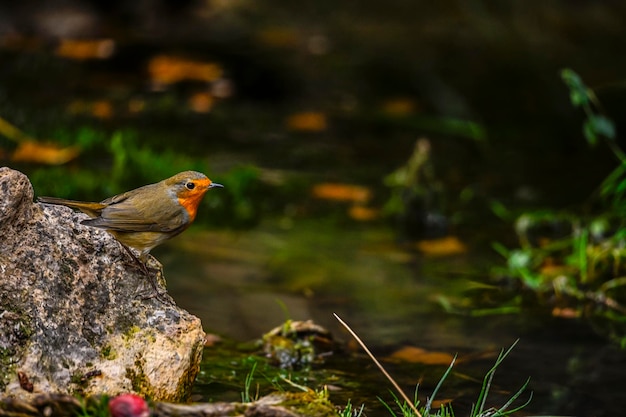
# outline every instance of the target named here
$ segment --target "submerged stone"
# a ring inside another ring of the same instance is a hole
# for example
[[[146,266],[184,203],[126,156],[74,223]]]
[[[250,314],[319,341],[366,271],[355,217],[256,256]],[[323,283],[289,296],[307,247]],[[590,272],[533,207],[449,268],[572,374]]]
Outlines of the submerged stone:
[[[263,336],[263,350],[268,358],[275,364],[282,368],[298,369],[313,364],[323,363],[324,357],[330,355],[337,347],[330,332],[321,326],[316,324],[312,320],[302,321],[293,321],[289,320],[283,324],[273,329]]]

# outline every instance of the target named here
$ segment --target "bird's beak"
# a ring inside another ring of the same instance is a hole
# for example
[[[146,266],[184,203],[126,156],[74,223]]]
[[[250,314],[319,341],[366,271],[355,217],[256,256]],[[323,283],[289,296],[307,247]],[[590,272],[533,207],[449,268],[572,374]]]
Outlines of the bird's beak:
[[[225,187],[221,184],[212,182],[209,186],[208,188],[212,188],[216,187],[223,188]]]

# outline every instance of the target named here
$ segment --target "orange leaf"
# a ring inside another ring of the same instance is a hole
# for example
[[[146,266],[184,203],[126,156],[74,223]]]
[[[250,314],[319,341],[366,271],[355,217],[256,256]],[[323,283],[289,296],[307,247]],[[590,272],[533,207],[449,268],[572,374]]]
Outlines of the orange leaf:
[[[466,246],[455,236],[448,236],[440,239],[424,240],[417,242],[416,245],[417,249],[425,255],[430,256],[447,256],[465,253],[467,250]]]
[[[326,130],[327,126],[326,116],[322,113],[318,112],[303,112],[294,114],[288,117],[286,121],[286,124],[289,129],[299,131],[318,132]]]
[[[362,221],[367,221],[376,219],[379,215],[379,211],[375,209],[366,207],[359,205],[355,205],[350,207],[348,213],[351,218],[355,220]]]
[[[106,100],[98,100],[89,102],[81,100],[76,100],[69,103],[66,110],[71,114],[81,114],[90,115],[100,119],[108,119],[113,116],[114,110],[112,103]]]
[[[19,144],[12,156],[12,160],[18,162],[32,162],[53,165],[57,165],[65,163],[77,157],[79,153],[79,149],[76,147],[70,147],[60,148],[53,144],[46,144],[30,141],[24,141]]]
[[[387,101],[383,103],[382,108],[383,112],[389,115],[396,116],[405,116],[414,113],[416,110],[416,105],[413,99],[407,98],[395,98]]]
[[[449,365],[452,361],[454,357],[448,353],[442,352],[431,352],[417,347],[409,346],[401,348],[393,353],[389,358],[392,359],[415,363],[420,363],[430,365]]]
[[[452,403],[453,399],[442,399],[440,400],[433,400],[431,404],[431,406],[433,410],[440,409],[441,407]]]
[[[157,84],[170,85],[185,80],[191,80],[211,82],[216,80],[223,76],[223,71],[221,67],[214,63],[197,61],[173,56],[160,55],[152,58],[148,64],[148,70],[151,80]]]
[[[214,98],[208,93],[204,92],[200,92],[191,96],[188,100],[189,107],[194,111],[198,113],[206,113],[210,112],[212,108],[214,103]]]
[[[102,100],[97,100],[92,105],[92,115],[97,118],[102,119],[110,119],[113,114],[113,107],[110,101]]]
[[[320,199],[339,201],[350,201],[360,203],[364,203],[370,200],[371,196],[371,192],[368,188],[361,186],[337,183],[321,183],[314,186],[312,190],[313,196]]]
[[[113,40],[109,39],[81,40],[63,39],[56,49],[55,53],[59,56],[70,59],[78,60],[97,59],[106,59],[112,56],[115,50],[115,44]]]
[[[580,312],[571,308],[563,308],[555,307],[552,311],[552,316],[557,317],[565,318],[569,319],[578,318],[582,315],[581,314]]]
[[[550,278],[555,278],[559,276],[566,276],[571,275],[576,273],[576,269],[574,267],[558,263],[554,258],[547,257],[539,268],[539,272],[544,275]]]

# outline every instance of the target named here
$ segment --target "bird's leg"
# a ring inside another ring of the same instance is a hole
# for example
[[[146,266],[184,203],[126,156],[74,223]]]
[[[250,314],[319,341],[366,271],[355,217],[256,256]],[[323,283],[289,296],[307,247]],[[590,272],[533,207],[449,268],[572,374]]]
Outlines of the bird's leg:
[[[149,276],[150,274],[149,270],[146,264],[139,259],[132,251],[129,247],[124,244],[120,242],[119,241],[120,244],[141,270],[144,274],[144,275]],[[156,291],[156,286],[155,289]]]
[[[160,292],[157,284],[156,279],[150,272],[145,262],[138,258],[132,251],[129,247],[120,242],[119,243],[134,261],[144,274],[150,283],[153,289],[153,293],[141,298],[144,299],[156,298],[164,303],[172,303],[171,296],[170,299],[163,298],[164,295],[167,295],[167,291]]]

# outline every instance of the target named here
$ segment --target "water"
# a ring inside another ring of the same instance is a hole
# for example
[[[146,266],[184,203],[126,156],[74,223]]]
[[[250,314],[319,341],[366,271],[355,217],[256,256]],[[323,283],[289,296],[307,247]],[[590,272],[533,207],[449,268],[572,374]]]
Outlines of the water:
[[[287,319],[302,320],[312,319],[330,330],[338,340],[351,346],[352,359],[330,360],[328,364],[317,369],[308,382],[314,389],[330,383],[341,388],[331,392],[331,398],[340,406],[350,399],[352,403],[364,403],[372,415],[386,415],[376,396],[391,402],[390,386],[331,315],[336,312],[358,333],[409,394],[419,381],[424,396],[431,392],[446,368],[446,363],[413,363],[389,359],[393,353],[409,346],[449,355],[459,354],[459,362],[437,398],[452,399],[457,415],[464,415],[478,395],[482,378],[491,367],[498,352],[520,340],[497,373],[488,406],[501,406],[529,377],[533,400],[521,415],[608,415],[619,412],[621,393],[614,387],[626,385],[626,378],[618,370],[626,363],[626,355],[597,334],[583,321],[548,317],[544,312],[472,317],[470,312],[455,314],[444,311],[440,302],[441,296],[460,304],[471,298],[471,283],[481,279],[477,253],[430,259],[404,248],[387,227],[354,224],[334,230],[326,223],[309,219],[294,222],[289,228],[280,228],[280,222],[267,222],[253,231],[236,233],[225,231],[191,231],[157,251],[157,255],[164,265],[170,293],[179,305],[201,318],[206,331],[220,334],[226,339],[225,347],[207,347],[204,369],[210,374],[217,363],[228,362],[231,370],[237,370],[240,378],[225,384],[200,378],[195,400],[237,400],[242,390],[241,379],[251,368],[245,361],[259,351],[247,344]],[[339,382],[329,377],[339,374]]]

